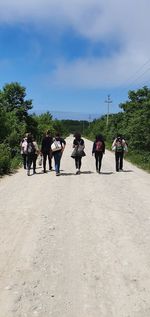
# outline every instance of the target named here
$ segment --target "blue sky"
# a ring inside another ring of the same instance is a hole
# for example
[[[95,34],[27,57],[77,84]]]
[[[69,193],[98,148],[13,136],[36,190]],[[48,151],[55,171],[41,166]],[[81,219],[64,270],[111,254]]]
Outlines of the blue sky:
[[[33,112],[40,113],[51,110],[56,117],[75,118],[75,113],[78,118],[87,118],[107,113],[107,95],[109,94],[112,100],[110,107],[110,112],[119,112],[119,104],[127,99],[129,89],[137,89],[145,85],[149,86],[150,78],[150,44],[149,39],[150,21],[149,17],[150,5],[150,0],[108,0],[31,0],[27,0],[23,3],[19,0],[1,0],[0,6],[0,90],[7,83],[15,81],[26,87],[27,99],[33,99]]]

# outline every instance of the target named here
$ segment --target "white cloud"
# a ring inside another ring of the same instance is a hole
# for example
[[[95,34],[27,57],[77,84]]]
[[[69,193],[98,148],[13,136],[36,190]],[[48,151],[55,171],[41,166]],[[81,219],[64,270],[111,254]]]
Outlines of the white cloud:
[[[39,28],[45,25],[50,28],[53,27],[54,33],[56,29],[73,28],[79,34],[93,42],[96,41],[108,41],[113,38],[119,42],[122,48],[119,52],[112,56],[101,59],[88,58],[83,60],[80,59],[72,62],[62,61],[57,64],[54,72],[50,80],[57,85],[70,85],[78,87],[91,87],[96,88],[100,87],[116,86],[125,82],[127,78],[137,70],[149,57],[150,48],[149,37],[150,21],[149,17],[150,7],[150,0],[144,0],[94,0],[28,0],[24,1],[16,0],[2,0],[0,3],[0,23],[7,23],[11,24],[20,23],[32,23]]]
[[[53,0],[28,0],[24,1],[16,0],[2,0],[0,3],[0,23],[32,22],[38,25],[44,23],[52,24],[55,27],[69,26],[74,28],[79,33],[88,38],[97,40],[116,33],[121,34],[126,38],[132,38],[143,35],[145,38],[145,31],[147,32],[150,25],[149,18],[150,4],[150,0],[131,0],[108,0]]]

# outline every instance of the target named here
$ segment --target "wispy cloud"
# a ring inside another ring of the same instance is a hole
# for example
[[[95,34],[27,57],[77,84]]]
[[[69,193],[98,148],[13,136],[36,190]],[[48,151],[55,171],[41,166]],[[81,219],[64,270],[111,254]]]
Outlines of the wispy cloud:
[[[131,49],[129,50],[123,51],[122,54],[116,54],[108,58],[88,58],[80,59],[73,61],[66,61],[61,59],[55,66],[53,72],[45,76],[45,80],[52,86],[63,87],[69,87],[94,89],[101,88],[111,88],[127,86],[134,79],[134,75],[130,81],[131,73],[133,75],[137,69],[138,65],[142,65],[143,61],[147,61],[147,54],[144,54],[142,50],[137,53],[136,55],[136,51]],[[141,74],[145,74],[145,81],[150,77],[150,68],[148,73],[146,71],[148,67],[147,65],[140,70],[142,70]],[[140,74],[137,74],[136,78]],[[142,81],[142,75],[141,78]]]

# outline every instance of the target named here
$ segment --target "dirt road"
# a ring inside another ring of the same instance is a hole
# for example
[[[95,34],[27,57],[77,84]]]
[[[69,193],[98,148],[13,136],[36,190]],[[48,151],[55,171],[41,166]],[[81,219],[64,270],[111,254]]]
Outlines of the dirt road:
[[[0,182],[0,317],[30,317],[34,316],[45,317],[150,317],[150,311],[150,175],[136,168],[128,162],[124,163],[124,172],[116,173],[114,167],[114,154],[107,151],[103,160],[102,174],[95,173],[95,163],[91,153],[92,142],[85,140],[87,156],[83,160],[83,166],[81,175],[75,175],[74,160],[70,158],[72,138],[67,138],[67,145],[61,162],[62,176],[56,177],[54,171],[43,175],[39,167],[36,175],[28,177],[23,169],[19,170],[15,175],[3,177]]]

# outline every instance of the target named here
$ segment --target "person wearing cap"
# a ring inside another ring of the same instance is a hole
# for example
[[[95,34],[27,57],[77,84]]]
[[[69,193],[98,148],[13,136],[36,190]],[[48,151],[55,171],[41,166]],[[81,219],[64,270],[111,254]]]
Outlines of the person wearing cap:
[[[121,137],[123,136],[119,135],[115,139],[112,144],[112,150],[115,151],[115,158],[116,172],[123,171],[123,164],[124,152],[127,151],[127,146],[126,141]]]

